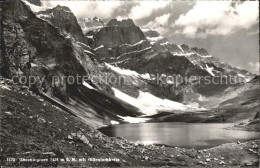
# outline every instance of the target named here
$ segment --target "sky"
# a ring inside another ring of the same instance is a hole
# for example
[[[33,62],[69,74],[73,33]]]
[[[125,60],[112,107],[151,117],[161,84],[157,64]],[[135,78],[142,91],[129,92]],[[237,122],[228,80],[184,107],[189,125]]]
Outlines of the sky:
[[[51,7],[58,5],[68,6],[77,18],[92,18],[96,16],[106,22],[113,18],[122,19],[130,18],[134,20],[135,24],[139,26],[152,28],[157,31],[163,36],[169,39],[172,43],[179,44],[186,44],[207,49],[210,54],[231,65],[254,73],[259,74],[259,14],[258,1],[247,1],[243,2],[225,1],[158,1],[72,1],[49,1],[42,1],[43,5]]]

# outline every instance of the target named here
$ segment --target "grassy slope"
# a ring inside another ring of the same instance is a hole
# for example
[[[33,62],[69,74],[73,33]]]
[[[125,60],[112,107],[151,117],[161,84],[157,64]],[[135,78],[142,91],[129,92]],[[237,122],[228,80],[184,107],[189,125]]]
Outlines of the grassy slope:
[[[111,138],[106,136],[89,126],[81,120],[69,113],[53,105],[39,97],[29,92],[26,88],[14,86],[9,90],[10,86],[1,84],[0,86],[1,96],[1,161],[4,166],[68,166],[125,166],[192,166],[196,165],[198,166],[219,165],[222,159],[226,165],[257,164],[257,156],[254,152],[257,145],[257,141],[253,141],[240,144],[232,143],[234,144],[224,145],[203,151],[192,150],[168,147],[146,146],[136,143],[131,143],[121,138]],[[63,158],[67,157],[88,158],[118,158],[121,162],[67,162],[63,163],[53,162],[13,162],[6,162],[6,157],[25,158]],[[75,137],[75,133],[81,134],[84,138]],[[207,157],[211,158],[210,162],[205,161]],[[212,160],[216,158],[219,160]]]

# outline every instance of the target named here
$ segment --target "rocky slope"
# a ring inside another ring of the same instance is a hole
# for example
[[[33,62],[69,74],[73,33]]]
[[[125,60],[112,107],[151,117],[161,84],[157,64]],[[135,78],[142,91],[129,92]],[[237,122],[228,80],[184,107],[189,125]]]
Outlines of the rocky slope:
[[[0,135],[1,141],[1,155],[0,153],[1,166],[10,167],[41,167],[45,166],[52,167],[84,166],[103,167],[114,167],[118,166],[125,167],[151,166],[156,167],[167,166],[174,167],[179,166],[190,167],[229,166],[254,166],[258,165],[258,155],[257,151],[258,141],[253,141],[242,143],[238,142],[221,145],[213,148],[202,150],[187,149],[175,147],[170,147],[150,145],[144,145],[138,142],[134,143],[121,138],[108,137],[88,125],[93,121],[89,120],[84,122],[64,109],[37,95],[29,91],[27,87],[15,85],[9,80],[4,80],[0,79],[1,104],[0,108],[1,118],[1,131]],[[7,158],[15,158],[15,160],[7,161]],[[31,158],[37,159],[37,161],[29,160]],[[24,158],[24,160],[18,160],[18,158]],[[58,158],[58,160],[50,160],[54,158]],[[99,161],[91,161],[94,158]],[[72,162],[72,158],[77,159]]]
[[[59,6],[54,7],[54,8],[43,11],[36,13],[37,17],[38,17],[44,20],[48,21],[56,27],[57,27],[63,32],[65,32],[72,36],[76,41],[83,42],[83,43],[87,42],[87,40],[84,35],[78,23],[77,19],[68,7],[57,5]]]
[[[60,33],[59,29],[53,26],[44,20],[39,18],[32,12],[29,9],[22,1],[16,1],[14,2],[7,2],[3,4],[3,28],[2,32],[3,38],[2,45],[4,49],[2,57],[2,75],[6,77],[11,77],[15,75],[38,75],[42,78],[46,74],[46,86],[47,92],[57,95],[62,99],[66,99],[66,83],[59,83],[53,88],[50,87],[50,80],[52,76],[56,75],[60,77],[63,75],[73,75],[80,74],[82,75],[96,71],[92,61],[84,62],[89,66],[83,68],[78,59],[82,57],[88,58],[81,49],[77,49],[71,40],[72,39],[67,38]],[[83,70],[86,68],[87,71]]]
[[[207,71],[213,76],[231,76],[235,78],[239,78],[242,82],[249,82],[255,75],[245,70],[239,69],[222,62],[217,58],[211,55],[204,49],[203,48],[191,47],[185,44],[183,44],[179,45],[170,43],[169,40],[163,37],[157,32],[148,28],[141,28],[149,42],[160,51],[168,51],[172,54],[178,56],[184,56],[191,61],[194,65],[198,65],[201,69],[203,69]]]
[[[50,22],[37,17],[23,1],[14,1],[12,2],[7,2],[3,4],[3,25],[1,43],[2,48],[1,61],[1,75],[8,78],[16,76],[23,76],[27,79],[31,76],[37,77],[33,85],[30,86],[30,89],[67,108],[69,111],[83,120],[93,119],[92,126],[97,127],[106,123],[110,123],[110,119],[120,120],[116,115],[126,115],[134,116],[138,114],[137,109],[119,100],[113,95],[113,91],[107,83],[95,83],[90,80],[83,80],[82,76],[91,77],[102,74],[98,67],[97,63],[93,62],[89,53],[84,47],[88,47],[86,44],[77,42],[72,38],[61,32],[61,29],[54,26]],[[69,82],[66,77],[74,77],[81,76],[78,83]],[[82,86],[82,81],[87,84]],[[85,111],[89,108],[89,114]],[[27,80],[24,85],[29,84]],[[92,84],[92,88],[88,87]],[[79,105],[75,106],[76,102]],[[53,80],[55,76],[55,81]]]

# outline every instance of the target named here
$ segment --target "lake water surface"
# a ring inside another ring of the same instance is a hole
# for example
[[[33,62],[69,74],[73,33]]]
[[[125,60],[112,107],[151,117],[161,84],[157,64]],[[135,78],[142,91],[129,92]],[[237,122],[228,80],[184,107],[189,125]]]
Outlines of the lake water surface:
[[[258,139],[260,135],[256,132],[252,132],[231,130],[223,129],[234,126],[233,124],[219,123],[180,123],[165,122],[161,123],[148,123],[126,124],[114,125],[109,127],[105,127],[98,130],[109,136],[116,137],[123,137],[130,141],[139,141],[145,144],[161,144],[173,146],[188,148],[200,149],[207,148],[219,145],[225,143],[241,141],[242,142],[248,140]]]

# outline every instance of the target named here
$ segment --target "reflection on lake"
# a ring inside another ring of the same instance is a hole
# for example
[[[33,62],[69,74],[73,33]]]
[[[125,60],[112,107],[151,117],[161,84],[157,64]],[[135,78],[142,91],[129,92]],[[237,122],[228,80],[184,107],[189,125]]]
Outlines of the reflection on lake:
[[[100,131],[109,136],[118,137],[123,137],[131,141],[140,141],[144,143],[161,144],[180,147],[200,149],[207,148],[219,145],[225,143],[240,141],[244,141],[248,140],[257,139],[259,136],[257,132],[249,132],[245,131],[229,130],[223,128],[225,128],[233,126],[233,124],[219,123],[176,123],[164,122],[162,123],[149,123],[127,124],[115,125],[99,129]]]

